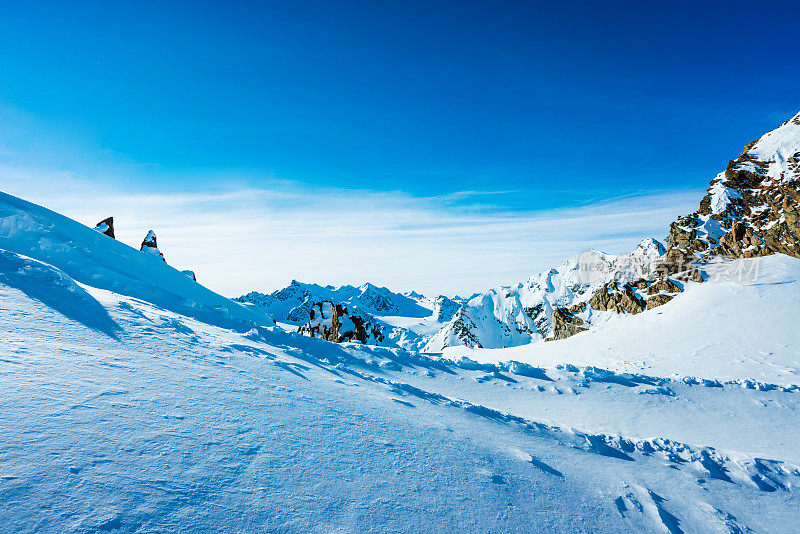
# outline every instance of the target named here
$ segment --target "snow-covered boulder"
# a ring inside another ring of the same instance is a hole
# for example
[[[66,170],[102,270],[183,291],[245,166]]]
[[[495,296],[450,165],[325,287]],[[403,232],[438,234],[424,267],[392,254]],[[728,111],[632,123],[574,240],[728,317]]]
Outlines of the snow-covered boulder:
[[[310,309],[310,320],[305,324],[299,327],[298,332],[309,337],[318,337],[333,342],[359,342],[363,344],[376,345],[382,344],[384,337],[382,330],[375,322],[371,322],[370,318],[356,313],[350,314],[345,306],[341,304],[335,304],[329,300],[313,304]]]
[[[103,234],[112,238],[115,238],[114,227],[114,222],[113,217],[108,217],[97,224],[93,229]]]
[[[163,254],[159,249],[157,245],[157,240],[155,232],[153,230],[149,230],[149,231],[142,243],[140,249],[140,251],[159,257],[162,261],[166,262]]]

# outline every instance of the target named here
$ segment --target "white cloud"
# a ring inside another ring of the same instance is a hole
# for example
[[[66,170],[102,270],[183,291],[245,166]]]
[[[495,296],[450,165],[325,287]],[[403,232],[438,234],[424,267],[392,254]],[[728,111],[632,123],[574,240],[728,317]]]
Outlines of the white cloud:
[[[2,172],[5,191],[43,205],[90,226],[110,215],[114,216],[118,240],[137,247],[149,228],[154,229],[168,262],[177,268],[196,270],[200,282],[230,297],[252,290],[273,291],[294,279],[332,284],[372,282],[399,290],[415,289],[426,293],[471,293],[497,285],[517,282],[548,268],[591,246],[612,253],[629,251],[644,237],[662,238],[676,215],[696,210],[700,192],[668,192],[640,195],[582,207],[537,212],[509,213],[470,204],[468,211],[452,202],[471,193],[459,193],[447,198],[416,198],[400,193],[301,188],[293,183],[277,182],[268,189],[241,188],[223,191],[194,191],[146,194],[125,192],[118,186],[103,187],[75,176],[6,168]]]

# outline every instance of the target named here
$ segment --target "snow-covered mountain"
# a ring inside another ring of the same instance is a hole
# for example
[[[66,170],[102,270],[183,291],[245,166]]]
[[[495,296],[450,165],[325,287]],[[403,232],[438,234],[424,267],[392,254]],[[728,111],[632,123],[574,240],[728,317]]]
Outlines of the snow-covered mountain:
[[[654,239],[645,240],[630,254],[614,256],[592,251],[579,255],[557,268],[512,287],[497,288],[472,298],[425,345],[425,351],[437,352],[449,347],[462,345],[475,348],[499,348],[550,339],[561,339],[585,331],[619,313],[638,313],[665,304],[684,289],[683,282],[702,282],[704,278],[696,264],[719,256],[731,258],[762,256],[779,253],[800,257],[800,116],[800,112],[777,128],[745,146],[741,155],[713,179],[698,211],[680,218],[670,226],[666,247]]]
[[[635,316],[616,314],[594,331],[561,341],[493,350],[449,346],[444,358],[398,349],[328,341],[282,330],[262,313],[219,296],[159,259],[50,211],[7,195],[0,195],[0,390],[0,516],[3,532],[168,532],[331,531],[794,532],[800,521],[800,401],[797,318],[800,260],[782,255],[738,261],[764,261],[759,281],[700,282],[658,309]],[[548,278],[575,302],[571,281],[583,288],[585,280],[566,268]],[[616,272],[618,258],[600,256],[611,271]]]
[[[737,159],[730,161],[726,169],[713,179],[707,193],[696,212],[680,218],[671,225],[667,241],[670,246],[667,256],[668,265],[684,265],[692,260],[709,256],[752,257],[780,253],[800,257],[800,112],[779,127],[747,145]]]
[[[471,347],[497,348],[525,344],[548,337],[553,333],[552,315],[554,310],[568,307],[585,302],[608,281],[623,281],[650,277],[665,249],[662,244],[652,239],[646,239],[632,253],[621,255],[612,255],[593,250],[585,252],[571,259],[560,266],[512,287],[499,287],[474,297],[462,306],[443,329],[434,335],[425,346],[425,351],[438,352],[447,346],[464,345]]]
[[[431,310],[421,306],[419,301],[405,295],[393,292],[386,288],[367,283],[357,287],[346,285],[339,287],[303,283],[293,280],[289,286],[269,294],[253,292],[234,299],[238,302],[251,304],[258,309],[279,321],[294,324],[301,324],[310,320],[311,310],[315,304],[325,301],[348,305],[352,309],[374,316],[391,316],[424,317],[431,315]]]
[[[375,341],[380,337],[379,344],[400,347],[410,350],[420,350],[433,333],[441,329],[457,311],[462,302],[445,296],[432,298],[413,292],[402,294],[368,283],[358,287],[347,285],[338,287],[304,283],[293,281],[289,286],[269,294],[254,292],[238,297],[235,301],[254,308],[286,325],[299,326],[298,331],[319,336],[320,329],[318,324],[319,312],[312,319],[313,310],[325,306],[340,306],[359,321],[369,325],[378,335],[371,335],[364,338]]]

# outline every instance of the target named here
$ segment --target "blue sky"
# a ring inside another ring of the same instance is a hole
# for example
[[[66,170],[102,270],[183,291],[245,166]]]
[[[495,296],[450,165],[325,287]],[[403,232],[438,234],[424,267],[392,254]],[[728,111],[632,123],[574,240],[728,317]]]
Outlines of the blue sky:
[[[408,199],[440,199],[432,207],[529,218],[544,210],[590,207],[630,197],[702,192],[708,182],[745,144],[800,110],[797,10],[791,3],[677,2],[662,5],[646,2],[461,2],[405,2],[87,3],[41,2],[2,6],[0,32],[0,164],[40,176],[64,176],[129,193],[202,194],[206,191],[285,188],[309,191],[335,191],[336,205],[321,203],[324,209],[343,209],[350,197],[389,193]],[[55,177],[47,189],[55,196],[62,181]],[[625,239],[639,238],[631,228]]]

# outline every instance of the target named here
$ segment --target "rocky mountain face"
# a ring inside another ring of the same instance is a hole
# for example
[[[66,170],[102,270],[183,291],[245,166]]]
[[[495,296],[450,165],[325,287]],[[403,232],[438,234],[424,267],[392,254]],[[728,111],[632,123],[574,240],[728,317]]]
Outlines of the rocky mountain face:
[[[328,301],[323,301],[310,306],[310,320],[299,327],[298,332],[309,337],[319,337],[332,342],[359,342],[363,344],[382,345],[385,340],[382,329],[369,318],[356,313],[350,314],[346,306]]]
[[[800,112],[779,127],[747,145],[737,159],[730,161],[726,169],[714,178],[697,211],[682,217],[671,224],[667,243],[669,247],[663,263],[670,272],[678,272],[690,262],[717,256],[733,258],[761,256],[780,253],[800,258],[800,131]]]
[[[552,315],[552,335],[544,341],[563,339],[588,329],[594,321],[605,318],[600,312],[637,314],[664,304],[683,291],[683,284],[654,271],[649,279],[641,278],[628,282],[613,281],[606,283],[592,294],[588,300],[567,308],[555,308]]]
[[[779,253],[800,257],[800,124],[800,112],[774,130],[747,144],[737,159],[729,162],[726,169],[713,179],[696,212],[679,218],[671,224],[666,242],[668,246],[660,260],[654,276],[621,284],[615,282],[604,285],[580,308],[561,309],[554,313],[554,339],[562,339],[586,329],[593,310],[635,314],[664,304],[683,290],[681,281],[703,282],[701,266],[717,257],[732,258],[748,258]]]
[[[140,251],[153,255],[158,257],[166,263],[163,253],[159,249],[157,245],[157,240],[155,232],[152,230],[150,230],[141,244]]]

